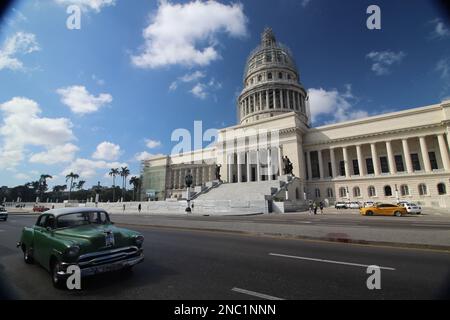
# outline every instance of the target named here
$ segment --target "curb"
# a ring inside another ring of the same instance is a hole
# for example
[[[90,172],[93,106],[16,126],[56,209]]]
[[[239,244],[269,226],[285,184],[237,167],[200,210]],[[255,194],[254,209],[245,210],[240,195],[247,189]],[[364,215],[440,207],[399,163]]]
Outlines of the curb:
[[[430,250],[450,253],[450,246],[407,243],[395,242],[376,241],[368,240],[346,238],[332,237],[318,237],[287,234],[244,231],[222,229],[187,227],[174,226],[156,225],[145,225],[121,223],[117,222],[117,225],[135,227],[142,227],[166,229],[190,231],[213,232],[252,236],[271,237],[282,239],[290,239],[314,241],[319,241],[337,243],[343,243],[359,245],[374,246],[407,249]]]

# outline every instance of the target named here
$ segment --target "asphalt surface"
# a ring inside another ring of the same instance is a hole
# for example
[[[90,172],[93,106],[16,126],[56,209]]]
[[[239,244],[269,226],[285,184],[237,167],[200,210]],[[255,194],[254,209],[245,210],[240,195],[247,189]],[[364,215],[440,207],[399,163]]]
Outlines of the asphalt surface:
[[[114,273],[83,279],[81,291],[58,290],[53,288],[48,272],[37,265],[26,265],[23,261],[21,252],[15,246],[23,226],[34,224],[36,218],[27,216],[11,216],[7,223],[0,222],[0,297],[16,299],[225,299],[236,300],[270,298],[293,299],[450,299],[450,254],[446,252],[380,247],[250,236],[213,232],[175,230],[146,227],[133,227],[145,235],[145,261],[136,267],[131,274]],[[366,284],[368,275],[365,268],[369,265],[381,266],[381,290],[368,290]]]

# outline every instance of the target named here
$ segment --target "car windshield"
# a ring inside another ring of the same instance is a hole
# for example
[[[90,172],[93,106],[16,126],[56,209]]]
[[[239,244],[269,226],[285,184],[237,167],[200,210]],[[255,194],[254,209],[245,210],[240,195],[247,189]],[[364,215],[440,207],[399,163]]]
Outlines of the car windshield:
[[[110,222],[108,215],[104,212],[98,212],[92,211],[94,212],[89,212],[73,213],[60,216],[57,219],[56,228],[70,228],[84,225],[95,224],[101,225],[105,224],[109,224]]]
[[[413,203],[411,203],[407,205],[411,206],[417,206],[417,205]]]

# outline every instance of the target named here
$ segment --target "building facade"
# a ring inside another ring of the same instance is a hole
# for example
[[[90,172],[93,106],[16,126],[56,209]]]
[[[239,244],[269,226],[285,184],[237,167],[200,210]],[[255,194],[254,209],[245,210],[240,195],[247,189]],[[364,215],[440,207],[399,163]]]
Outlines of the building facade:
[[[200,187],[216,179],[216,167],[220,166],[221,179],[226,183],[260,183],[266,181],[282,179],[285,174],[286,158],[292,163],[292,173],[296,178],[296,183],[288,198],[295,201],[321,200],[331,204],[337,201],[383,201],[394,202],[399,199],[415,201],[425,206],[450,208],[449,190],[450,186],[450,101],[427,106],[350,121],[317,127],[310,126],[310,112],[307,92],[303,86],[291,51],[285,46],[278,43],[272,31],[267,28],[262,35],[261,44],[249,55],[244,73],[243,89],[237,101],[238,125],[220,130],[214,147],[181,154],[155,158],[143,162],[143,195],[159,201],[169,198],[181,198],[185,189],[184,178],[188,172],[194,177],[194,185]]]

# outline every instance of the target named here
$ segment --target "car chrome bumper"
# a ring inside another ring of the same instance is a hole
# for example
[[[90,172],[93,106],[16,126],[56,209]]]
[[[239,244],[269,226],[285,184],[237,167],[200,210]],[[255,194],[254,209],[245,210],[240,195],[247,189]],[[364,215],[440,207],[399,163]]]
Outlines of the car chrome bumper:
[[[120,270],[129,267],[131,267],[144,261],[144,254],[141,252],[139,256],[123,260],[116,261],[111,263],[104,264],[96,266],[92,266],[81,268],[81,277],[91,276],[103,273],[111,272]],[[72,275],[66,271],[61,271],[57,273],[61,277],[66,277]],[[67,270],[69,266],[73,265],[77,266],[77,264],[62,263],[63,270]]]

